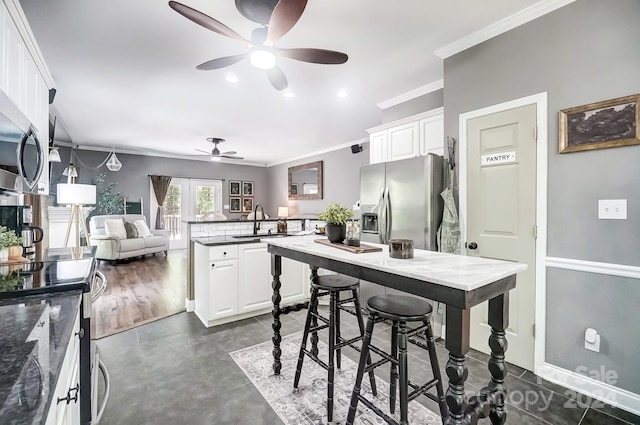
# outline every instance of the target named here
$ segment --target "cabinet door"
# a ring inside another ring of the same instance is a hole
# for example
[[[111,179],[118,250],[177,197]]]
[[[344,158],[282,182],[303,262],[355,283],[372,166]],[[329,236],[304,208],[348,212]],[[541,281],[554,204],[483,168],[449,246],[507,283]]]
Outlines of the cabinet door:
[[[387,129],[379,132],[373,133],[370,136],[370,164],[385,162],[387,159]]]
[[[209,300],[210,306],[208,319],[213,320],[237,314],[238,310],[238,260],[220,260],[211,262],[209,275],[210,279],[210,285]]]
[[[444,115],[438,115],[426,118],[420,120],[420,151],[421,155],[425,155],[429,153],[432,153],[443,156],[444,154]]]
[[[4,33],[2,38],[4,39],[5,73],[6,93],[21,110],[24,110],[24,65],[25,46],[16,26],[7,11],[4,18]]]
[[[8,29],[7,19],[10,19],[7,12],[4,2],[0,2],[0,90],[7,93],[7,68],[8,64],[7,59],[5,41],[7,36],[6,35],[7,27]]]
[[[80,395],[78,391],[77,400],[72,400],[66,405],[61,421],[61,425],[80,425]],[[76,388],[79,384],[79,362],[78,355],[76,355],[75,362],[70,371],[69,370],[71,376],[70,383],[70,388]]]
[[[388,151],[387,160],[390,161],[414,157],[419,155],[419,123],[417,121],[388,129]]]
[[[271,256],[267,250],[267,244],[263,243],[247,244],[239,245],[239,292],[238,296],[239,312],[240,313],[272,307],[271,294],[272,296],[270,265]]]
[[[281,290],[280,291],[282,300],[281,303],[286,304],[304,299],[309,297],[309,279],[311,272],[308,265],[288,258],[282,258]]]

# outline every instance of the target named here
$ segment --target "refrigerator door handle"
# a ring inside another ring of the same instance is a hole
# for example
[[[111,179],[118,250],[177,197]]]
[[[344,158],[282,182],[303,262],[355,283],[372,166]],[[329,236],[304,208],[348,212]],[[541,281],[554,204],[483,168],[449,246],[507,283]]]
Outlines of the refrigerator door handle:
[[[388,188],[385,188],[385,244],[388,244],[391,237],[392,221],[392,211],[390,203],[389,190]]]
[[[379,202],[377,206],[373,208],[373,210],[378,209],[378,235],[380,243],[384,243],[384,236],[386,231],[384,225],[385,219],[384,221],[385,205],[385,188],[381,188],[380,193]]]

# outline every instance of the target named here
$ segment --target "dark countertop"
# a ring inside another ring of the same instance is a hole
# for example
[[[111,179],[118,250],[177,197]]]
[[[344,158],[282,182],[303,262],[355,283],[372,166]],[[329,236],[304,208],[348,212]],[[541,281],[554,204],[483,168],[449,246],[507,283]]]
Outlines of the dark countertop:
[[[225,223],[253,223],[253,220],[228,219],[230,220],[220,220],[198,221],[194,221],[182,220],[183,223],[190,224],[202,224]],[[264,222],[262,221],[271,222],[277,222],[281,219],[277,218],[270,218],[262,220],[256,220],[259,222]],[[292,220],[302,221],[307,220],[304,218],[287,218],[286,221],[294,221]],[[308,218],[306,219],[313,220]]]
[[[261,242],[261,238],[268,235],[259,235],[252,237],[248,237],[251,235],[240,235],[244,237],[239,238],[233,237],[235,236],[218,236],[204,237],[192,238],[193,241],[205,246],[226,245],[235,244],[257,243]],[[279,237],[285,237],[283,236],[276,236]]]
[[[79,309],[82,293],[81,289],[57,293],[27,296],[14,299],[0,300],[0,368],[0,423],[17,425],[28,424],[44,424],[50,407],[62,364],[72,332],[74,321]]]

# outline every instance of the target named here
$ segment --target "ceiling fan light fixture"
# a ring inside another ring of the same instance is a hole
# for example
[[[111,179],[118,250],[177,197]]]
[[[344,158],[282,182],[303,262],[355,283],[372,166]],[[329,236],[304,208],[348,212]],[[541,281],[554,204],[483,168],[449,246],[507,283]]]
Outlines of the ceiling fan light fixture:
[[[115,151],[114,151],[108,161],[106,165],[109,170],[115,172],[119,171],[121,169],[122,165],[122,164],[117,157]]]
[[[216,162],[222,161],[220,160],[222,159],[218,156],[211,156],[210,160]]]
[[[276,64],[276,59],[275,55],[271,52],[263,49],[255,49],[250,55],[250,63],[255,67],[259,69],[265,70],[272,69]]]

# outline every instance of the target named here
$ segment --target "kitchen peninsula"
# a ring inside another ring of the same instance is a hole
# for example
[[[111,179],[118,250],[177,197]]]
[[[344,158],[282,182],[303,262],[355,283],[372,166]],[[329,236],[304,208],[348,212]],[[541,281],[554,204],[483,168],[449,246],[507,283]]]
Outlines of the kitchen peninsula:
[[[449,409],[449,424],[468,424],[480,417],[489,417],[494,425],[505,423],[506,413],[504,409],[506,390],[503,385],[506,373],[504,354],[506,350],[505,330],[508,326],[509,300],[509,291],[516,287],[516,274],[528,268],[523,264],[421,250],[415,250],[413,259],[396,259],[389,257],[387,246],[380,245],[382,252],[355,254],[314,242],[317,236],[294,238],[264,239],[272,256],[271,266],[273,297],[273,369],[276,375],[281,371],[280,331],[281,327],[280,316],[301,306],[281,307],[280,278],[282,271],[282,257],[311,265],[313,277],[320,268],[362,279],[446,304],[446,347],[449,352],[447,367],[449,382],[446,398]],[[485,301],[489,301],[489,324],[492,329],[490,340],[491,354],[489,365],[491,380],[478,397],[472,397],[468,402],[465,393],[465,383],[468,373],[465,363],[465,357],[469,350],[470,308]]]

